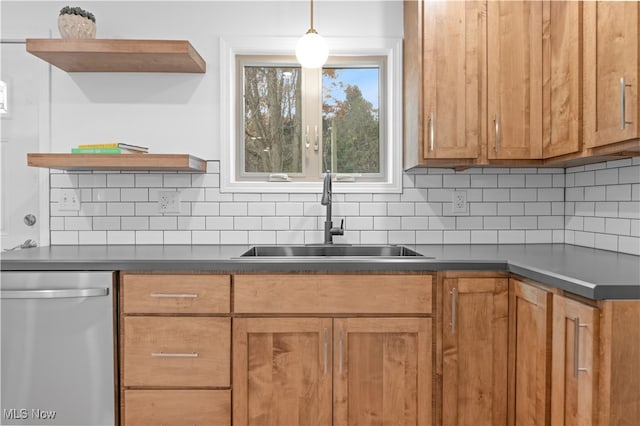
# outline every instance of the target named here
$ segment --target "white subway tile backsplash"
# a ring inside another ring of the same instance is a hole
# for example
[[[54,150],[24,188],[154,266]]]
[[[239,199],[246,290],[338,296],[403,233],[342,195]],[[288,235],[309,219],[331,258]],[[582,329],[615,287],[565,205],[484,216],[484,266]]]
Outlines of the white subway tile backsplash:
[[[135,244],[135,231],[107,231],[107,240],[106,244],[113,245],[131,245]]]
[[[498,187],[503,188],[525,188],[525,175],[514,174],[512,175],[502,175],[498,176]]]
[[[618,248],[620,252],[637,255],[640,255],[640,238],[624,236],[620,236],[618,242]]]
[[[148,201],[149,197],[149,193],[148,189],[142,188],[122,188],[121,191],[121,201],[126,202],[137,201],[144,202]]]
[[[453,174],[451,175],[447,175],[443,176],[443,188],[467,188],[471,186],[470,176],[462,174]]]
[[[108,202],[121,201],[120,197],[121,193],[121,188],[93,188],[92,191],[92,195],[90,200],[94,202]]]
[[[443,234],[443,240],[444,244],[471,244],[471,231],[445,230]]]
[[[121,230],[121,217],[94,217],[92,225],[94,230]]]
[[[640,231],[640,161],[633,159],[565,169],[551,168],[472,168],[459,172],[448,169],[416,169],[404,175],[404,191],[400,194],[343,194],[335,185],[333,219],[336,227],[342,218],[346,218],[345,235],[335,242],[373,244],[414,244],[469,243],[473,244],[562,242],[629,251],[630,241],[620,244],[618,240],[624,237],[638,238]],[[209,161],[207,174],[130,172],[106,173],[50,171],[50,228],[52,244],[77,244],[81,241],[105,241],[100,244],[235,244],[322,243],[325,207],[320,204],[320,194],[256,193],[220,193],[219,161]],[[181,190],[181,213],[161,215],[157,205],[158,190]],[[82,200],[80,212],[59,211],[59,192],[60,188],[76,188]],[[454,190],[466,191],[468,206],[467,215],[452,214],[452,194]]]
[[[205,217],[201,216],[190,216],[186,217],[177,217],[177,226],[178,230],[206,230],[206,221]]]
[[[114,202],[112,203],[106,203],[106,214],[109,216],[131,216],[135,215],[135,210],[136,204],[132,202],[124,203],[126,202]],[[106,215],[100,209],[101,212],[100,215]],[[104,205],[104,203],[99,203]]]
[[[191,244],[191,231],[164,231],[164,244]]]
[[[191,236],[192,234],[192,244],[199,245],[216,244],[220,244],[220,231],[216,230],[217,231],[192,231]]]
[[[186,173],[182,174],[178,173],[178,174],[165,173],[163,177],[163,185],[165,188],[180,187],[191,187],[191,175]]]
[[[107,243],[107,238],[106,231],[78,231],[78,244],[83,245],[103,245]]]
[[[117,187],[121,188],[126,187],[135,187],[135,176],[137,175],[131,174],[106,174],[106,186],[112,188]]]
[[[609,218],[605,218],[605,231],[607,234],[620,235],[629,235],[631,228],[630,219]]]
[[[387,214],[390,216],[414,216],[415,212],[415,204],[406,202],[402,203],[388,203],[387,208]]]
[[[150,244],[152,245],[163,244],[163,231],[135,231],[135,244]]]
[[[631,201],[631,185],[627,184],[621,185],[613,185],[607,186],[606,193],[606,201]]]
[[[177,230],[177,217],[173,216],[160,216],[158,217],[149,217],[149,230]]]
[[[498,244],[498,231],[494,230],[471,230],[471,244]]]
[[[497,202],[510,201],[510,189],[483,189],[483,201],[486,202],[494,201]]]
[[[134,176],[134,181],[135,187],[153,187],[157,188],[162,187],[163,183],[162,174],[138,174]]]

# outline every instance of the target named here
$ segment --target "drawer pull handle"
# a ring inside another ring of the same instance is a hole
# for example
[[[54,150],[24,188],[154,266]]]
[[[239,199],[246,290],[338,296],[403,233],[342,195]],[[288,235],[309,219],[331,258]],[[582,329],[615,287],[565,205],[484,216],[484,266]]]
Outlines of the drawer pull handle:
[[[152,358],[153,357],[164,357],[183,358],[196,358],[200,355],[196,352],[188,353],[171,353],[157,352],[155,353],[151,353]]]
[[[581,368],[579,365],[580,341],[580,327],[588,327],[588,325],[580,322],[580,318],[576,317],[574,320],[574,370],[573,374],[574,378],[578,378],[579,371],[585,372],[589,370],[586,368]]]
[[[328,366],[328,329],[325,327],[323,330],[323,374],[325,375],[327,374]]]
[[[197,298],[199,294],[187,294],[189,293],[184,294],[180,294],[160,293],[151,293],[150,296],[154,298]]]

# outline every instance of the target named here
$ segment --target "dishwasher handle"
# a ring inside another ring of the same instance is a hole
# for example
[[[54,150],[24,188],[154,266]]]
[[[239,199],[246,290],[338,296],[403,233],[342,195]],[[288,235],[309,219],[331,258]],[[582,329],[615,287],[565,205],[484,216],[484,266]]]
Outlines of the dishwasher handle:
[[[0,291],[0,299],[47,299],[70,298],[99,297],[109,295],[109,288],[86,288],[84,289],[59,289],[37,290],[4,290]]]

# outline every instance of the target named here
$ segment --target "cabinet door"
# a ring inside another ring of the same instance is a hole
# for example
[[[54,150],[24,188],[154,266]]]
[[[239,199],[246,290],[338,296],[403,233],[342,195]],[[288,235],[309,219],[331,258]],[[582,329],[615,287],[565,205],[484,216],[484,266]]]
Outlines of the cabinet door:
[[[233,324],[233,425],[331,425],[332,384],[331,333],[333,320],[318,318],[235,318]]]
[[[582,83],[581,78],[582,62],[582,2],[574,1],[545,1],[543,5],[544,23],[543,45],[544,85],[543,117],[544,121],[543,155],[545,159],[580,151],[582,140]]]
[[[349,319],[334,319],[334,425],[432,425],[432,320],[428,318],[347,318]]]
[[[424,118],[423,151],[424,159],[474,159],[479,156],[481,144],[484,140],[483,126],[486,121],[483,90],[485,90],[486,2],[482,1],[461,2],[457,1],[425,1],[423,7],[424,18],[423,63]]]
[[[594,369],[598,364],[597,344],[598,332],[598,309],[561,296],[555,296],[553,303],[552,377],[551,382],[551,425],[575,425],[586,426],[595,424],[597,409],[596,399],[597,373]]]
[[[507,418],[507,351],[508,283],[507,278],[445,278],[443,298],[443,402],[442,412],[443,425],[505,425]]]
[[[540,159],[542,155],[542,86],[543,82],[542,49],[543,17],[541,1],[488,1],[488,49],[488,159]]]
[[[550,357],[552,313],[551,307],[552,293],[512,278],[511,283],[509,313],[509,406],[508,425],[520,425],[539,426],[548,425],[550,420],[550,375],[551,361]]]
[[[640,3],[633,1],[610,2],[595,1],[584,3],[584,97],[585,119],[585,137],[588,147],[595,147],[640,137],[639,125],[640,115],[638,103],[638,90],[640,61],[639,54],[639,25]]]

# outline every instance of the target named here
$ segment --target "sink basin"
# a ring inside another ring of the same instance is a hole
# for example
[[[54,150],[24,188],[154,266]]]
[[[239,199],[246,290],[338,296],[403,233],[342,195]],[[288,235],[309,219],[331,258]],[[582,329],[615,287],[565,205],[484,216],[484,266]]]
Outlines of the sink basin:
[[[411,257],[422,257],[422,255],[414,251],[403,246],[389,245],[370,246],[358,245],[284,245],[276,246],[254,246],[240,256],[243,257]]]

